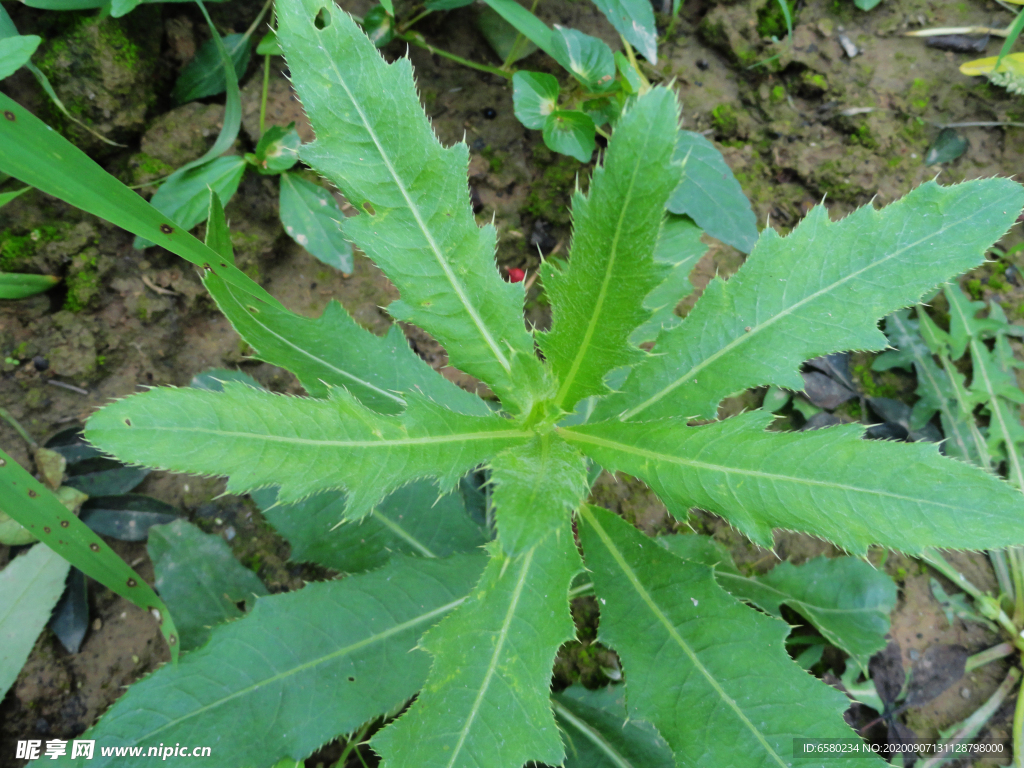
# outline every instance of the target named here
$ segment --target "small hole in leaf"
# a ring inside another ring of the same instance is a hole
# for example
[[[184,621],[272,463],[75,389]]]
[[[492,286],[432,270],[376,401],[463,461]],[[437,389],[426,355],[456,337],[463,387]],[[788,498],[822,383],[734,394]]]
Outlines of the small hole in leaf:
[[[321,30],[327,28],[331,23],[331,16],[329,10],[325,7],[320,9],[315,18],[314,21],[316,28]]]
[[[177,644],[177,639],[176,635],[171,634],[168,638],[168,641],[169,645],[173,646]]]
[[[98,544],[92,542],[89,546],[90,550],[94,552],[99,552],[100,548]]]
[[[2,467],[6,466],[6,460],[0,458],[0,467]]]
[[[348,679],[349,682],[355,682],[355,677],[351,676],[349,676]]]
[[[237,607],[239,611],[244,613],[246,609],[246,604],[244,600],[243,600],[236,602],[236,607]]]
[[[136,580],[133,578],[129,578],[126,583],[129,588],[134,588],[137,584]]]
[[[30,498],[36,498],[38,494],[37,493],[37,492],[31,489],[29,489],[28,494]]]
[[[375,215],[375,211],[371,203],[367,201],[362,204],[363,209],[370,215],[373,216]]]

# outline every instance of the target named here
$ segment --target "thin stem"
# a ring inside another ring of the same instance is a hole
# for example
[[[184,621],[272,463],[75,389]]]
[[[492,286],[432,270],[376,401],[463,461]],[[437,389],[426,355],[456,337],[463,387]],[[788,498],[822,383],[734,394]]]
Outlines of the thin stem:
[[[968,657],[965,666],[965,674],[966,674],[987,664],[1015,653],[1015,649],[1011,643],[1004,642],[990,648],[972,655]]]
[[[968,427],[980,457],[983,469],[991,469],[992,461],[987,445],[976,424],[973,414],[973,409],[967,404],[957,378],[958,374],[949,357],[945,352],[940,352],[938,356],[945,372],[954,386],[955,399],[962,413],[967,417]]]
[[[422,19],[432,13],[432,11],[428,9],[423,11],[408,21],[403,23],[399,28],[403,33],[409,29]]]
[[[357,747],[364,737],[369,727],[370,723],[367,721],[353,737],[349,739],[339,759],[335,765],[339,768],[343,768],[347,758],[351,751]]]
[[[641,81],[641,95],[650,89],[651,85],[641,70],[632,47],[625,38],[620,35],[626,54],[628,60],[637,73]]]
[[[18,433],[33,451],[39,448],[38,444],[11,413],[6,409],[0,406],[0,417],[7,421]]]
[[[1014,620],[1016,625],[1020,626],[1024,625],[1024,554],[1020,547],[1012,547],[1008,549],[1010,567],[1014,582],[1015,592],[1015,599]]]
[[[1019,648],[1024,647],[1024,642],[1018,630],[1009,617],[995,602],[991,597],[984,593],[969,581],[940,555],[937,550],[929,548],[920,553],[919,558],[933,567],[970,595],[977,603],[983,615],[996,621],[1008,632],[1015,646]]]
[[[511,79],[513,75],[496,67],[471,61],[427,43],[420,33],[408,32],[397,35],[398,38],[467,67],[500,76],[506,79]]]
[[[589,594],[594,593],[594,586],[592,582],[587,582],[569,590],[568,595],[569,600]]]
[[[266,109],[269,89],[270,55],[266,54],[264,58],[263,80],[262,84],[261,99],[259,117],[259,131],[261,139],[265,131],[265,127]],[[276,6],[272,13],[270,25],[273,29],[276,24]]]
[[[518,58],[523,46],[527,38],[519,31],[508,54],[500,67],[504,70],[509,70]],[[531,14],[535,13],[539,0],[534,0],[530,9]]]
[[[1015,593],[1014,584],[1011,578],[1004,550],[990,550],[988,554],[999,585],[1000,590],[1013,604]]]
[[[936,768],[957,755],[952,750],[956,745],[974,737],[997,711],[1021,678],[1021,672],[1013,666],[999,687],[985,703],[969,717],[963,721],[950,738],[943,742],[944,749],[939,750],[934,756],[920,764],[920,768]],[[1014,732],[1014,761],[1017,766],[1020,753],[1017,744],[1017,736],[1019,732],[1015,713]],[[1016,713],[1022,713],[1021,702],[1024,697],[1018,694]]]
[[[274,1],[275,0],[267,0],[255,20],[246,31],[239,43],[239,46],[243,40],[249,39],[256,30],[263,17],[271,7]]]

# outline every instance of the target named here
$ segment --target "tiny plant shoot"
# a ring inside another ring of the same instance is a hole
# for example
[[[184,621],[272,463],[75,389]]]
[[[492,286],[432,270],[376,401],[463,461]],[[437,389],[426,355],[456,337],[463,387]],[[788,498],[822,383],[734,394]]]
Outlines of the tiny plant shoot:
[[[819,205],[785,238],[766,228],[737,275],[712,281],[689,316],[660,328],[651,354],[633,343],[652,313],[645,299],[665,285],[671,270],[655,255],[699,232],[691,220],[664,212],[682,177],[678,102],[670,89],[650,88],[630,98],[593,176],[573,198],[574,234],[568,263],[541,272],[554,315],[550,331],[534,333],[523,324],[523,285],[503,282],[494,263],[496,229],[475,222],[467,189],[468,146],[442,147],[420,107],[408,58],[388,65],[349,15],[327,0],[281,0],[278,38],[317,138],[298,157],[337,186],[360,214],[343,220],[342,233],[380,266],[402,294],[388,312],[429,332],[445,346],[452,365],[484,381],[501,401],[499,412],[439,376],[411,352],[399,329],[381,339],[363,330],[334,302],[317,321],[291,314],[235,270],[215,197],[207,251],[217,255],[204,282],[226,316],[262,358],[295,372],[309,396],[283,396],[231,381],[220,391],[159,387],[111,404],[88,420],[87,438],[120,460],[180,472],[227,476],[230,493],[278,487],[277,502],[299,515],[304,500],[343,489],[346,526],[370,520],[386,494],[429,477],[445,495],[472,469],[487,466],[498,537],[484,548],[442,557],[397,555],[377,570],[258,600],[249,617],[214,629],[207,644],[133,686],[89,733],[104,744],[213,743],[221,765],[271,766],[283,757],[301,761],[324,743],[380,717],[395,717],[370,743],[389,768],[519,768],[530,761],[557,766],[569,759],[557,719],[573,701],[550,698],[552,660],[573,632],[568,595],[574,576],[587,569],[600,606],[600,637],[621,659],[628,718],[652,724],[680,766],[867,766],[880,760],[794,756],[793,739],[855,739],[842,717],[848,699],[797,667],[785,650],[787,624],[744,605],[717,584],[714,569],[682,548],[663,547],[615,515],[588,504],[588,461],[644,480],[680,520],[695,506],[717,513],[761,546],[771,547],[776,527],[807,532],[860,556],[873,544],[915,554],[932,547],[987,549],[1024,544],[1024,499],[1017,490],[976,466],[942,456],[935,445],[865,441],[857,424],[800,433],[769,431],[773,415],[760,410],[715,422],[721,399],[751,387],[772,385],[800,391],[803,360],[840,351],[885,349],[878,321],[981,262],[987,248],[1008,230],[1024,206],[1024,188],[1009,179],[976,180],[948,188],[930,182],[879,211],[869,205],[834,223]]]

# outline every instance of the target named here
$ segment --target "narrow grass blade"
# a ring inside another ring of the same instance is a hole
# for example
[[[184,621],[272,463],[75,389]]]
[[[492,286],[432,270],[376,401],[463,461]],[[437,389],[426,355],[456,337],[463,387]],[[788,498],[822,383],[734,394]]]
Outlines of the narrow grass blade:
[[[172,659],[177,660],[179,647],[177,631],[165,605],[144,580],[121,559],[103,540],[63,506],[54,495],[4,452],[0,450],[0,509],[34,534],[40,540],[73,565],[111,590],[152,614],[170,648]]]
[[[60,282],[60,278],[55,276],[13,273],[6,273],[0,272],[0,299],[14,300],[29,297],[48,290]]]

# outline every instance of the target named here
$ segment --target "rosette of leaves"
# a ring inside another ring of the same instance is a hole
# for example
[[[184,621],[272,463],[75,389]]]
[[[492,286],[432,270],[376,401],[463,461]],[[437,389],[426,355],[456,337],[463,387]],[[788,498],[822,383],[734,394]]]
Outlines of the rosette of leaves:
[[[671,90],[651,88],[623,114],[586,192],[574,195],[574,237],[567,266],[541,272],[554,315],[550,331],[534,334],[523,324],[523,287],[503,282],[494,264],[495,230],[474,221],[466,182],[467,146],[442,147],[419,106],[408,59],[388,65],[348,15],[324,0],[285,0],[278,5],[280,43],[317,137],[299,156],[338,187],[360,214],[343,220],[342,233],[377,263],[402,294],[388,312],[431,333],[446,349],[452,365],[486,382],[501,403],[499,412],[442,378],[411,352],[398,328],[382,339],[365,332],[335,303],[317,320],[304,319],[207,272],[206,287],[259,357],[294,371],[310,396],[282,396],[230,381],[219,392],[159,387],[109,405],[89,419],[87,439],[121,460],[181,472],[228,475],[228,492],[243,493],[274,485],[283,506],[332,489],[345,490],[344,525],[366,519],[388,493],[428,477],[444,495],[479,464],[488,466],[497,534],[485,556],[396,557],[379,570],[257,601],[251,616],[215,631],[208,645],[136,685],[90,733],[107,744],[219,740],[226,765],[270,765],[280,758],[302,759],[324,742],[417,700],[371,741],[386,765],[519,767],[530,761],[560,766],[566,755],[549,694],[552,663],[559,646],[574,635],[568,600],[570,582],[586,563],[600,601],[600,637],[622,660],[628,717],[650,723],[681,765],[812,765],[792,755],[793,737],[849,738],[844,697],[805,673],[785,652],[786,624],[749,608],[720,587],[707,564],[665,550],[610,512],[587,505],[586,459],[644,480],[680,519],[695,505],[719,514],[757,543],[770,548],[775,527],[806,531],[861,556],[872,543],[913,553],[928,547],[986,548],[1024,542],[1024,502],[1018,492],[980,469],[942,457],[934,445],[864,441],[858,424],[796,434],[768,431],[773,415],[758,411],[711,423],[723,397],[763,384],[802,390],[801,362],[840,350],[885,348],[877,320],[983,260],[984,250],[1010,227],[1024,203],[1024,189],[1008,179],[989,179],[943,188],[931,182],[880,211],[866,206],[837,223],[819,206],[786,238],[766,229],[742,269],[728,281],[714,280],[686,319],[663,327],[650,354],[629,341],[652,312],[644,299],[667,279],[670,268],[656,258],[667,202],[681,180],[677,151],[678,105]],[[624,369],[625,379],[614,392],[605,379]]]

